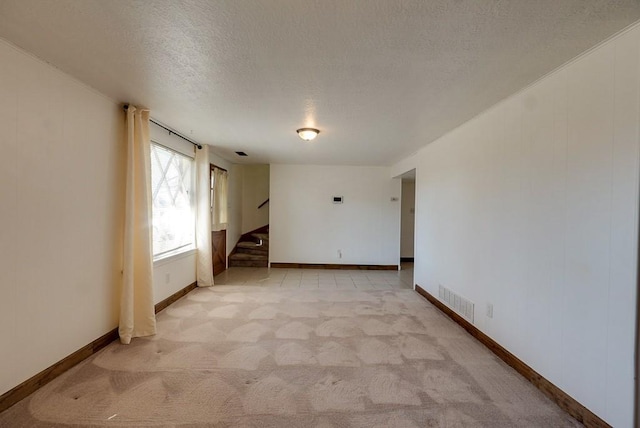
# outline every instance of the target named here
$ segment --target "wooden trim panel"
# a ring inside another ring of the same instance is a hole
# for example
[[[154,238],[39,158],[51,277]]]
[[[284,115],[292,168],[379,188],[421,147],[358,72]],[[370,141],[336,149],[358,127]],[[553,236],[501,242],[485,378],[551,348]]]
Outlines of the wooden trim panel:
[[[401,257],[401,262],[414,262],[414,257]]]
[[[309,269],[327,269],[350,270],[398,270],[398,265],[370,265],[348,264],[324,264],[302,263],[290,263],[272,262],[269,267],[276,268],[286,268]]]
[[[501,359],[524,377],[541,391],[561,408],[587,427],[602,428],[611,428],[611,426],[555,385],[534,370],[472,324],[463,318],[428,292],[416,284],[415,290],[441,311],[458,324]]]
[[[118,328],[115,328],[102,336],[81,348],[10,390],[0,396],[0,413],[17,403],[56,378],[82,361],[101,350],[112,342],[118,339]],[[194,289],[195,289],[197,284],[195,282],[182,289],[155,305],[155,312],[158,313]]]

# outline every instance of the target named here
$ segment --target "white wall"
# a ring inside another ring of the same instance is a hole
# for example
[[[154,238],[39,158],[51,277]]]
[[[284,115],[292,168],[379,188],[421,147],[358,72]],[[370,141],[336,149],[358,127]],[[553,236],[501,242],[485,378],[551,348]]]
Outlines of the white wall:
[[[154,262],[154,302],[158,303],[180,290],[193,283],[196,282],[196,251],[191,251]]]
[[[400,179],[391,179],[389,167],[318,166],[306,165],[281,165],[271,164],[270,211],[270,262],[365,264],[399,264],[400,201],[390,201],[391,196],[400,199],[401,185]],[[332,204],[332,196],[344,196],[344,204]],[[342,259],[337,256],[338,248],[342,251]]]
[[[401,205],[401,257],[410,258],[414,257],[414,230],[415,216],[414,212],[415,206],[415,181],[411,180],[402,180]]]
[[[390,177],[399,177],[404,174],[412,170],[416,169],[420,159],[420,152],[417,152],[399,161],[390,167]]]
[[[120,280],[124,182],[123,111],[117,104],[40,61],[4,42],[0,41],[0,213],[0,331],[3,343],[0,349],[0,395],[117,326],[117,299]]]
[[[246,233],[269,224],[269,218],[270,202],[259,209],[257,207],[270,197],[270,169],[269,165],[242,165],[241,169],[243,177],[242,196],[242,233]]]
[[[420,151],[417,169],[416,246],[415,282],[437,297],[440,283],[476,303],[475,325],[614,427],[632,427],[638,206],[640,97],[639,78],[640,29],[636,27],[585,55],[429,145]],[[493,319],[485,317],[485,307],[490,301],[494,306]]]

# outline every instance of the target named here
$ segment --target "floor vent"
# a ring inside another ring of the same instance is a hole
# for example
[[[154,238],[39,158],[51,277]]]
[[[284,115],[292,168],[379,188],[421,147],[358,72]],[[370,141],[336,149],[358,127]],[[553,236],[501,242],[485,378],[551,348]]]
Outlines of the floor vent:
[[[474,322],[474,303],[461,296],[447,288],[439,284],[439,299],[457,313],[467,320],[472,323]]]

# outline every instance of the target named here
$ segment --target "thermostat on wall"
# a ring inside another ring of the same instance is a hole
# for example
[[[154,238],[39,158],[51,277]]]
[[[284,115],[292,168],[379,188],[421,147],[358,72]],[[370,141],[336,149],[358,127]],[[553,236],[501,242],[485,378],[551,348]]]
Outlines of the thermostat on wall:
[[[333,203],[336,204],[342,204],[343,202],[343,197],[341,196],[334,196],[333,199]]]

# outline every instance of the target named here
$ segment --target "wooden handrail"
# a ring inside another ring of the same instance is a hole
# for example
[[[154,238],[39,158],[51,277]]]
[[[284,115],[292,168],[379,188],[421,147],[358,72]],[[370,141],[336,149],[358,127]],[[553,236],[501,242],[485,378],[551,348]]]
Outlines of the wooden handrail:
[[[259,205],[257,209],[259,209],[263,207],[263,206],[269,202],[269,198],[267,198],[263,203]]]

